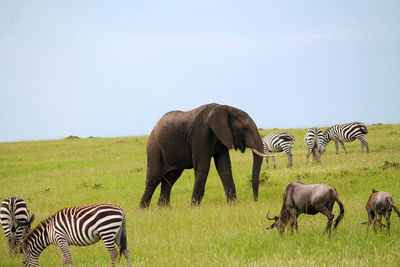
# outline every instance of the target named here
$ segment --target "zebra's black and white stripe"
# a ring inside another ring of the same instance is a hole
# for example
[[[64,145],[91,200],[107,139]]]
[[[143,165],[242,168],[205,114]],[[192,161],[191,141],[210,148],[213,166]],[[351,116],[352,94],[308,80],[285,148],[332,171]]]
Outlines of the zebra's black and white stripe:
[[[368,144],[364,137],[368,132],[367,128],[365,124],[360,122],[353,122],[351,123],[341,124],[335,125],[329,128],[325,131],[324,136],[322,140],[322,146],[326,147],[329,141],[334,140],[336,149],[336,154],[338,154],[338,142],[341,144],[346,154],[347,152],[343,142],[351,142],[355,140],[355,139],[359,139],[361,143],[361,150],[363,151],[365,145],[368,154],[369,152]]]
[[[322,130],[316,127],[312,127],[307,131],[304,137],[304,141],[307,148],[307,163],[311,152],[314,161],[321,162],[320,158],[323,153],[324,153],[325,149],[326,146],[321,146],[321,142],[322,143],[324,138],[323,136],[324,134]]]
[[[130,262],[129,251],[127,247],[126,224],[125,215],[121,208],[113,204],[98,204],[93,205],[66,208],[61,210],[44,220],[25,237],[20,246],[20,250],[23,254],[23,262],[24,266],[39,266],[39,256],[44,249],[51,244],[58,246],[62,252],[63,263],[72,264],[71,256],[68,245],[83,246],[92,245],[102,239],[111,257],[112,266],[114,266],[118,253],[115,244],[119,246],[120,258],[123,253],[129,266]]]
[[[264,150],[265,154],[269,155],[271,153],[273,156],[274,152],[280,152],[284,151],[288,156],[288,167],[292,167],[292,155],[291,150],[294,144],[295,139],[294,136],[288,133],[275,133],[277,134],[272,134],[266,135],[263,139]],[[272,157],[274,165],[274,167],[276,167],[275,162],[275,157]],[[268,167],[268,157],[266,157],[266,162]]]
[[[17,248],[21,241],[30,230],[30,226],[34,218],[33,214],[31,215],[28,209],[25,201],[19,198],[13,197],[5,199],[1,204],[0,213],[0,221],[5,233],[6,238],[9,246],[10,256],[15,255],[17,251]]]

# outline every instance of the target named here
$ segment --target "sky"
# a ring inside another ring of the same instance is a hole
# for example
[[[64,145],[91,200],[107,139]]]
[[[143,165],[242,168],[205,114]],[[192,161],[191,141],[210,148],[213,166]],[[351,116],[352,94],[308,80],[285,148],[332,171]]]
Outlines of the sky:
[[[227,104],[244,110],[253,118],[259,128],[304,128],[356,121],[368,123],[400,123],[400,1],[256,1],[208,0],[196,1],[18,1],[0,0],[0,142],[59,139],[72,135],[83,137],[114,137],[148,135],[161,116],[171,110],[189,110],[208,103]]]

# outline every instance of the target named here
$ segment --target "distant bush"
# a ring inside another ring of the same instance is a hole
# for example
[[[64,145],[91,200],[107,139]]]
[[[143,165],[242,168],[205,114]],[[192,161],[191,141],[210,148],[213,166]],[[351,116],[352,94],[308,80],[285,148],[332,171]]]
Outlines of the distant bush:
[[[382,169],[385,170],[390,169],[388,168],[393,168],[397,169],[400,168],[400,163],[396,162],[390,162],[385,160],[382,166]]]
[[[69,135],[71,136],[69,136],[64,139],[81,139],[77,136]]]

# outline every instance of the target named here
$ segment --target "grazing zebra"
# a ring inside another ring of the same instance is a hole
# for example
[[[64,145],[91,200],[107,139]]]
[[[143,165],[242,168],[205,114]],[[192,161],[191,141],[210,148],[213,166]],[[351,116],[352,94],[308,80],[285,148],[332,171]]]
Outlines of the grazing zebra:
[[[24,238],[19,247],[20,251],[23,255],[23,262],[24,266],[38,266],[39,262],[38,258],[43,250],[51,244],[58,246],[62,252],[63,263],[72,265],[72,261],[68,245],[85,246],[93,244],[102,239],[111,257],[111,263],[113,267],[118,255],[115,243],[119,246],[119,257],[123,253],[129,266],[131,266],[130,262],[129,253],[127,246],[126,225],[125,215],[121,208],[113,204],[98,204],[83,206],[66,208],[45,219]]]
[[[0,213],[0,221],[5,233],[5,234],[9,247],[10,256],[16,255],[17,248],[21,241],[26,235],[30,230],[31,224],[34,219],[34,214],[31,215],[24,200],[14,197],[5,199],[1,204]]]
[[[278,134],[273,134],[267,135],[263,138],[264,152],[268,155],[269,155],[270,151],[273,156],[274,152],[280,152],[284,151],[288,156],[288,167],[292,167],[292,155],[291,150],[294,144],[295,139],[294,136],[288,133],[276,133]],[[274,169],[276,167],[275,162],[275,157],[272,157],[274,165]],[[268,167],[268,157],[266,157],[266,163]]]
[[[322,140],[322,147],[325,148],[329,141],[334,140],[336,149],[336,154],[338,154],[338,142],[341,144],[346,154],[347,152],[345,148],[344,142],[351,142],[355,140],[355,139],[359,139],[361,143],[361,150],[363,151],[365,145],[368,153],[369,153],[368,143],[365,139],[365,135],[369,132],[368,131],[365,124],[360,122],[354,122],[350,123],[335,125],[329,128],[325,131],[324,136]]]
[[[310,153],[311,152],[314,161],[321,162],[320,156],[321,158],[321,156],[324,152],[325,151],[323,146],[321,146],[321,143],[323,139],[323,131],[316,127],[312,127],[314,128],[309,128],[304,137],[304,141],[307,148],[307,164],[309,159]]]

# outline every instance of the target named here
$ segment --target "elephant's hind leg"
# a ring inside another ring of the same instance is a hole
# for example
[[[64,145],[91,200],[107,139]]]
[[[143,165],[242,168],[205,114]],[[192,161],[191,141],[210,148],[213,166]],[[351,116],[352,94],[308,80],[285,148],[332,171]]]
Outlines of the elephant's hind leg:
[[[169,205],[170,201],[170,194],[172,187],[176,181],[180,176],[182,174],[183,170],[175,170],[177,171],[172,171],[167,173],[164,178],[161,182],[161,189],[160,196],[158,201],[158,205]]]
[[[160,183],[160,179],[158,177],[150,176],[149,176],[146,181],[146,185],[145,190],[142,196],[140,203],[140,207],[143,208],[147,208],[150,204],[152,196],[156,188],[159,184]]]

